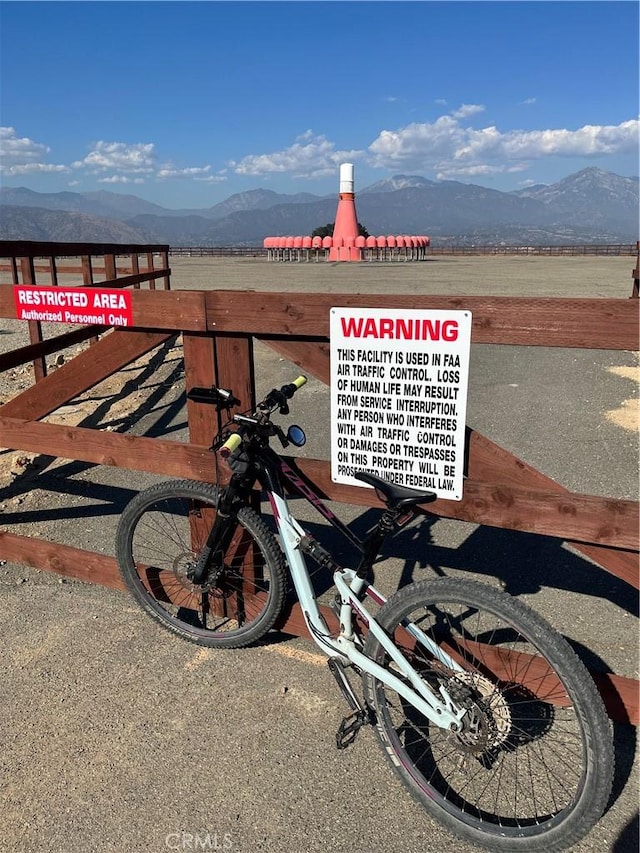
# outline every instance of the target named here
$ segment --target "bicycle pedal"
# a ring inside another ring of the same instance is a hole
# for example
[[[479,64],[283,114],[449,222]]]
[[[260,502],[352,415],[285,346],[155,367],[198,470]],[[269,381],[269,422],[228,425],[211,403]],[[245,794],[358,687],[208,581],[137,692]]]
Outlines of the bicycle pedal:
[[[336,734],[336,742],[338,750],[345,749],[354,742],[357,735],[360,729],[370,721],[367,712],[363,710],[358,710],[343,719]]]

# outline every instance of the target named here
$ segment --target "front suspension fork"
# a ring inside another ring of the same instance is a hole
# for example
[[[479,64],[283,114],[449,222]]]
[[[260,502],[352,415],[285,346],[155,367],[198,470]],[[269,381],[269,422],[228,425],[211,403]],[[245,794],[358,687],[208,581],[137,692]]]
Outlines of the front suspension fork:
[[[216,551],[224,554],[229,543],[234,528],[232,507],[235,501],[238,489],[232,478],[231,482],[220,494],[215,520],[208,534],[204,545],[200,551],[194,566],[191,579],[194,584],[199,585],[207,578],[211,565],[213,555]],[[211,581],[215,585],[222,569],[222,561]]]

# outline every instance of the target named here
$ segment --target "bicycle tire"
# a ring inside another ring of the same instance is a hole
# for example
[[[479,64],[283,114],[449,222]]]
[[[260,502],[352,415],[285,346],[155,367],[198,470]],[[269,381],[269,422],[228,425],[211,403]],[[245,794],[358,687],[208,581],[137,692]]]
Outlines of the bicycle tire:
[[[275,539],[260,516],[249,507],[240,507],[235,517],[237,526],[225,554],[214,555],[213,568],[220,572],[214,585],[211,573],[200,585],[193,585],[188,576],[213,522],[218,502],[218,487],[187,480],[176,480],[159,483],[139,493],[127,506],[121,516],[116,535],[116,555],[124,582],[144,611],[163,626],[182,638],[197,644],[217,648],[240,648],[256,642],[273,627],[283,610],[286,591],[285,559]]]
[[[467,702],[474,725],[458,735],[433,725],[396,693],[371,676],[364,677],[365,698],[372,711],[380,745],[405,786],[435,819],[462,838],[494,851],[553,851],[566,849],[584,836],[603,815],[611,791],[614,765],[611,727],[601,699],[589,674],[567,642],[541,616],[511,596],[474,581],[448,578],[414,583],[393,594],[380,610],[376,619],[435,689],[443,682],[458,701]],[[402,622],[408,618],[451,653],[466,670],[460,674],[438,662],[403,629]],[[379,664],[387,661],[383,647],[369,633],[364,652]]]

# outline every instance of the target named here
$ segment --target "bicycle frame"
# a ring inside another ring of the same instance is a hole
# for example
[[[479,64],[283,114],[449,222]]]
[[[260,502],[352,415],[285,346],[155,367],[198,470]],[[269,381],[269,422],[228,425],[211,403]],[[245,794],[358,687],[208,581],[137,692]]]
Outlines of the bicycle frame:
[[[301,545],[313,541],[291,513],[282,485],[286,481],[357,546],[367,554],[367,540],[363,543],[326,507],[312,489],[297,476],[290,466],[269,448],[264,448],[256,461],[258,477],[269,499],[274,519],[309,633],[321,650],[329,657],[339,657],[389,686],[438,727],[459,730],[466,710],[456,705],[444,687],[439,687],[440,697],[435,694],[383,630],[374,617],[364,606],[362,598],[367,595],[379,606],[387,600],[361,573],[335,565],[333,579],[340,596],[340,631],[337,637],[333,637],[320,611]],[[373,661],[362,652],[360,642],[354,631],[354,616],[360,617],[388,654],[403,679]],[[443,664],[456,672],[463,668],[412,623],[406,623],[405,629]]]

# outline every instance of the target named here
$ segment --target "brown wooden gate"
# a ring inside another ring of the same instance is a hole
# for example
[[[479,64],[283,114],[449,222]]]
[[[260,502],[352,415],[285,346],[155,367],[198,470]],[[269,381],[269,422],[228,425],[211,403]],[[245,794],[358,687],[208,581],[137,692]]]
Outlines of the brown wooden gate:
[[[0,370],[33,361],[36,384],[3,405],[0,414],[0,446],[93,463],[207,481],[215,479],[208,445],[219,424],[210,407],[188,401],[189,444],[45,423],[40,420],[84,391],[181,332],[187,388],[217,384],[232,389],[246,409],[255,402],[253,339],[259,339],[305,371],[329,385],[329,313],[336,297],[328,294],[260,293],[259,300],[238,291],[169,291],[168,246],[101,246],[73,244],[0,243],[0,258],[7,258],[13,283],[58,285],[60,274],[81,276],[79,283],[87,287],[132,287],[133,327],[110,330],[90,325],[45,341],[37,324],[31,327],[31,344],[0,357]],[[429,506],[429,513],[484,525],[557,537],[626,582],[638,588],[638,502],[571,492],[473,429],[467,429],[468,461],[463,501],[439,500]],[[339,302],[344,306],[470,310],[473,316],[472,344],[485,344],[639,350],[638,301],[634,299],[583,299],[433,296],[342,295]],[[0,537],[1,558],[118,588],[122,586],[114,557],[2,531]],[[595,675],[612,717],[638,724],[638,681],[609,673]],[[327,498],[358,505],[375,505],[370,491],[332,483],[327,460],[296,459],[299,468]],[[92,346],[48,376],[43,366],[44,356],[72,343],[92,339]],[[16,318],[12,284],[0,285],[0,317]],[[294,608],[283,627],[291,633],[303,633],[299,612]],[[61,263],[62,255],[81,259]],[[161,279],[164,289],[151,289]],[[106,277],[96,282],[96,270]]]

